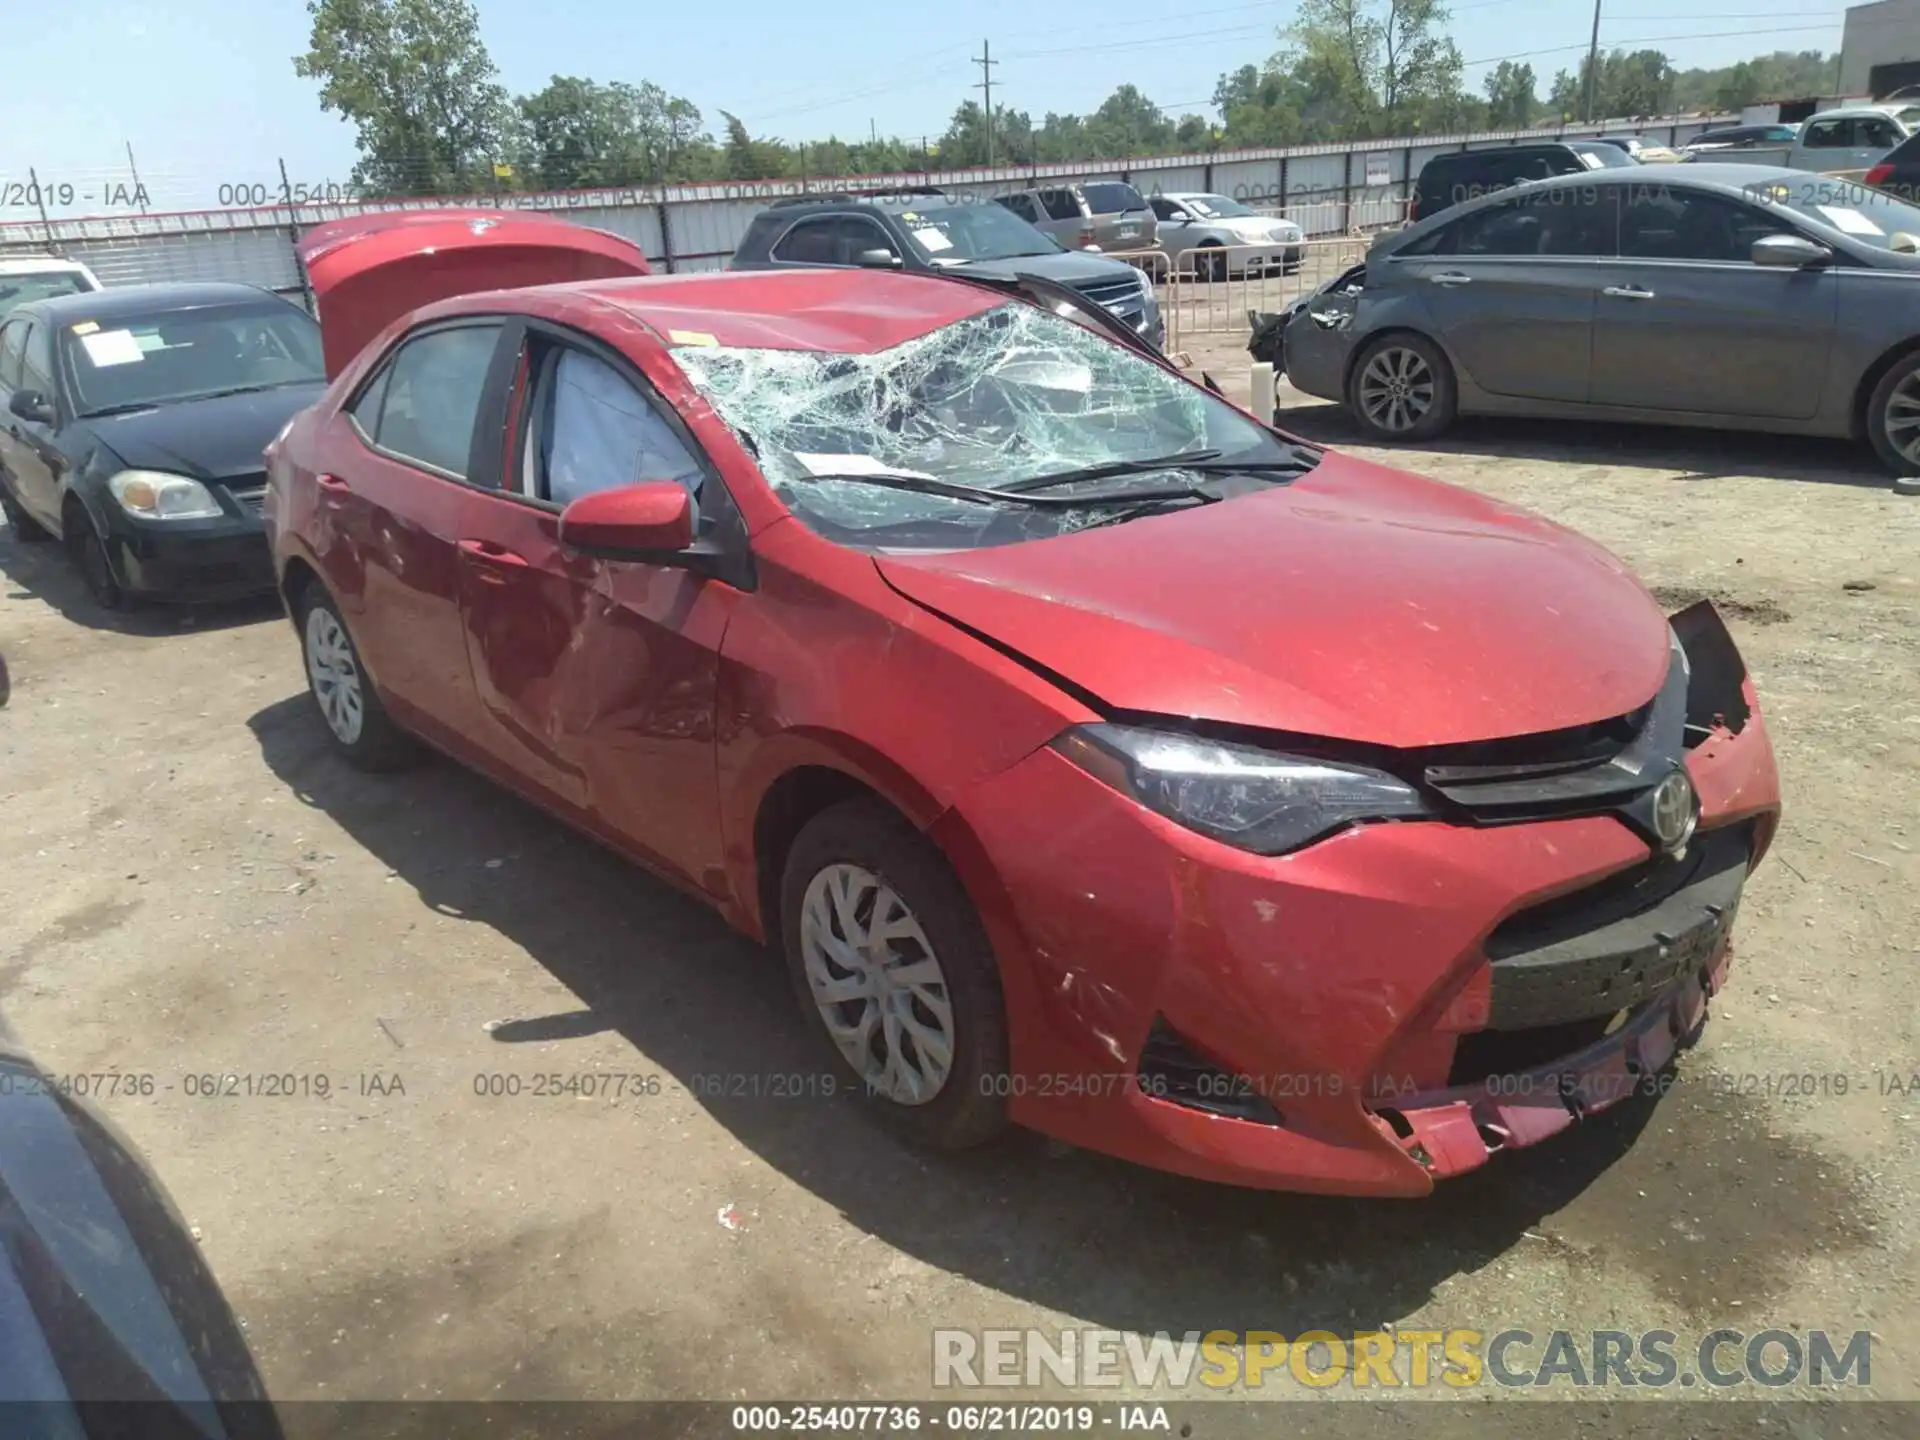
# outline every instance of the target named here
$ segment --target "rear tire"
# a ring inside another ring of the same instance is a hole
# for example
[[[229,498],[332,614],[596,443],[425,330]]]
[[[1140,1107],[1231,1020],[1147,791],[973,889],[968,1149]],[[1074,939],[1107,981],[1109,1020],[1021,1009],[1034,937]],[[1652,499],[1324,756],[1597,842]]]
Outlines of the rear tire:
[[[1431,439],[1449,429],[1457,416],[1457,384],[1451,365],[1439,346],[1426,338],[1409,332],[1381,336],[1367,345],[1353,363],[1347,383],[1346,407],[1365,437],[1379,443],[1408,443]]]
[[[8,488],[5,480],[0,478],[0,509],[15,537],[20,543],[40,543],[52,539],[50,532],[28,514]]]
[[[370,772],[385,772],[402,768],[418,758],[420,744],[391,720],[377,696],[337,606],[320,585],[310,584],[300,598],[298,616],[303,658],[310,691],[333,746],[352,766]]]
[[[1881,463],[1897,478],[1920,474],[1920,350],[1896,362],[1876,387],[1868,402],[1865,419],[1868,436]]]
[[[907,1140],[942,1151],[968,1148],[991,1140],[1005,1128],[1006,1025],[997,963],[977,913],[941,853],[897,813],[875,799],[856,799],[824,809],[803,827],[789,851],[781,886],[780,935],[795,992],[843,1082],[851,1084],[877,1119]]]

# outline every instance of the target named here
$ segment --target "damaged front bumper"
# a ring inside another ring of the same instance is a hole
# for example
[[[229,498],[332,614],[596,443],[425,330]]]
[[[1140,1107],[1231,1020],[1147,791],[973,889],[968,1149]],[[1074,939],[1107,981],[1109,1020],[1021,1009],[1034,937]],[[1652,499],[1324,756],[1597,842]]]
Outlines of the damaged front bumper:
[[[1676,618],[1675,631],[1693,635],[1685,767],[1699,799],[1698,828],[1679,853],[1659,854],[1620,812],[1364,825],[1285,857],[1258,857],[1210,841],[1146,810],[1046,749],[971,793],[935,827],[987,920],[1009,994],[1011,1073],[995,1079],[1016,1120],[1073,1143],[1201,1178],[1265,1188],[1408,1197],[1650,1087],[1703,1021],[1708,1000],[1725,982],[1742,886],[1772,840],[1779,809],[1777,769],[1749,679],[1707,659],[1724,633],[1709,610]]]

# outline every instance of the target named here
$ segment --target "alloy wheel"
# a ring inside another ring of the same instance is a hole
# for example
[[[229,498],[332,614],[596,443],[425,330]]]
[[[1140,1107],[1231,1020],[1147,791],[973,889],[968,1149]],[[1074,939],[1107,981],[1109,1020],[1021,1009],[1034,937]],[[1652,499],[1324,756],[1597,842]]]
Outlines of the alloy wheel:
[[[308,612],[305,628],[305,644],[308,673],[314,697],[331,731],[342,744],[350,746],[360,740],[365,718],[365,700],[361,673],[344,628],[330,609],[318,604]]]
[[[1920,468],[1920,371],[1914,371],[1903,379],[1888,398],[1882,423],[1889,442],[1910,463]]]
[[[800,941],[806,979],[832,1040],[872,1092],[906,1106],[922,1106],[937,1097],[952,1070],[956,1046],[953,1014],[945,973],[921,924],[903,898],[879,876],[859,865],[842,863],[825,866],[810,880],[802,903]]]
[[[1427,360],[1412,348],[1388,347],[1372,357],[1363,370],[1358,389],[1360,405],[1367,419],[1381,431],[1398,434],[1414,429],[1433,407],[1436,391],[1435,377]]]

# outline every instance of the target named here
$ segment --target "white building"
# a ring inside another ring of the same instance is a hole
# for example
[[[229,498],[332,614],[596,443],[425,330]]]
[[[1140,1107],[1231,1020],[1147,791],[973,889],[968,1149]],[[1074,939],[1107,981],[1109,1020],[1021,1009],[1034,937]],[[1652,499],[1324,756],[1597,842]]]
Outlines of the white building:
[[[1871,95],[1878,98],[1904,86],[1920,85],[1920,0],[1883,0],[1879,3],[1856,5],[1846,9],[1839,90],[1842,95]]]

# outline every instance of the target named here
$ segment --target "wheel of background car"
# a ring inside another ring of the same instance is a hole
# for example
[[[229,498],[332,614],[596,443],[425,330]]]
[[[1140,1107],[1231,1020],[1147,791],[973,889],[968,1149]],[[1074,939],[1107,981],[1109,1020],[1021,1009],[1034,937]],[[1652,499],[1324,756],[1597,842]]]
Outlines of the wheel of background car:
[[[63,538],[67,554],[79,571],[92,600],[103,609],[112,610],[122,608],[126,602],[126,594],[115,578],[104,543],[78,500],[70,500],[63,515]]]
[[[316,583],[301,597],[299,631],[310,692],[336,749],[355,767],[374,772],[397,769],[416,757],[419,745],[390,719],[368,679],[348,629],[332,599]]]
[[[1197,279],[1213,283],[1227,278],[1227,257],[1221,253],[1207,253],[1220,251],[1219,241],[1202,242],[1195,252],[1195,274]]]
[[[1869,401],[1866,418],[1869,437],[1881,461],[1896,476],[1920,475],[1920,351],[1901,358],[1882,378]]]
[[[43,542],[51,538],[50,532],[27,513],[7,488],[5,480],[0,478],[0,513],[4,513],[5,519],[16,540],[23,543]]]
[[[1354,362],[1348,383],[1347,406],[1358,426],[1370,438],[1382,441],[1417,441],[1435,437],[1451,426],[1457,411],[1457,387],[1452,367],[1439,347],[1423,336],[1405,333],[1383,336],[1371,342]]]
[[[781,884],[780,932],[792,983],[811,1025],[833,1054],[841,1075],[883,1123],[915,1142],[946,1151],[965,1148],[994,1138],[1006,1125],[1006,1043],[1004,1008],[996,961],[977,914],[943,856],[904,819],[876,800],[847,801],[820,813],[803,828],[790,849]]]

